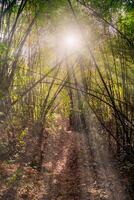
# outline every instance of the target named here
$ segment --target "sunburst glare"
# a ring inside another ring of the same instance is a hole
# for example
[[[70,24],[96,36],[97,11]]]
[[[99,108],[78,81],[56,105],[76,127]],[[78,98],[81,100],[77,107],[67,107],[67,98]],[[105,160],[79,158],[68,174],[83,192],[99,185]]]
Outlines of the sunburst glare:
[[[82,42],[81,44],[81,38],[80,34],[76,31],[71,31],[69,32],[63,33],[62,40],[62,48],[66,49],[64,50],[74,51],[79,50],[81,47]]]

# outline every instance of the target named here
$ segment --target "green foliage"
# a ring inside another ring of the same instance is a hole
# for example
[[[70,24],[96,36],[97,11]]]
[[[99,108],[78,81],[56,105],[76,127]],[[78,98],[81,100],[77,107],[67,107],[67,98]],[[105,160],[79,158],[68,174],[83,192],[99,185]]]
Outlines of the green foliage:
[[[4,96],[4,93],[1,89],[0,91],[0,98],[1,100]]]
[[[60,104],[59,108],[61,113],[66,117],[68,117],[70,113],[70,101],[67,90],[65,89],[64,89],[61,94],[60,96],[61,100],[60,99]]]
[[[112,14],[112,12],[118,11],[123,8],[126,10],[133,10],[134,4],[134,2],[130,0],[115,0],[117,1],[109,0],[105,0],[101,1],[97,0],[86,0],[84,1],[90,4],[88,5],[90,5],[99,11],[103,16],[107,16]]]
[[[133,40],[134,38],[134,12],[132,11],[128,11],[130,12],[126,12],[125,15],[123,15],[121,20],[122,24],[124,27],[124,31],[126,34],[127,35]]]
[[[19,142],[22,146],[25,145],[25,141],[24,140],[26,136],[28,133],[28,129],[26,128],[27,129],[23,130],[19,136]]]
[[[19,179],[22,174],[22,169],[21,168],[17,168],[17,169],[14,174],[10,177],[8,178],[7,182],[7,186],[10,186],[16,183],[17,179],[18,181]]]
[[[38,21],[39,25],[44,26],[44,24],[51,23],[52,18],[54,20],[58,17],[60,13],[63,9],[66,6],[67,2],[66,0],[51,0],[47,1],[41,0],[35,0],[33,1],[29,1],[28,4],[29,9],[34,13],[35,13],[35,7],[37,12],[38,10],[39,12],[38,17]]]
[[[4,56],[7,49],[7,44],[5,42],[1,42],[0,45],[0,58],[4,58],[2,57]],[[1,59],[0,62],[2,61]]]

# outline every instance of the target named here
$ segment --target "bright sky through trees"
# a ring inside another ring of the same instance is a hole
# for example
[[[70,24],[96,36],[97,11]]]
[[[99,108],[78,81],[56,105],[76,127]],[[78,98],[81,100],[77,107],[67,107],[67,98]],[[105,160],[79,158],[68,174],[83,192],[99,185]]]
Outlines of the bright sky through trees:
[[[72,32],[68,32],[70,33],[66,33],[64,37],[64,45],[65,45],[67,49],[75,49],[80,47],[80,39],[78,35]]]

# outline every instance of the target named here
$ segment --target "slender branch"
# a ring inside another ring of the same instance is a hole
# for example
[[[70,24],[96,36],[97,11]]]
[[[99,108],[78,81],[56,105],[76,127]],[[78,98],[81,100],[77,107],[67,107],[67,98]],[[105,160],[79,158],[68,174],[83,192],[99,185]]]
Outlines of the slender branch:
[[[129,44],[133,49],[134,47],[134,43],[127,37],[126,36],[126,35],[117,28],[111,23],[104,18],[101,14],[96,11],[91,7],[87,4],[86,5],[85,1],[81,2],[80,0],[77,0],[77,2],[84,6],[86,8],[90,11],[91,11],[94,16],[102,20],[107,24],[110,26],[120,34]]]
[[[43,76],[30,87],[19,96],[21,97],[11,103],[11,106],[13,106],[21,99],[26,95],[32,90],[40,83],[51,73],[62,63],[62,59],[58,64],[56,64],[53,68],[49,70],[50,71],[45,74],[43,75],[45,76]]]

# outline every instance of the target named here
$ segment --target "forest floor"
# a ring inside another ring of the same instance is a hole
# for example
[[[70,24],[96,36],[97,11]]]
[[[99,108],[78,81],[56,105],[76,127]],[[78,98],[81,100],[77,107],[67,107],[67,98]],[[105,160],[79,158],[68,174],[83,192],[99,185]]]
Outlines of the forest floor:
[[[24,166],[21,172],[19,164],[2,162],[0,164],[0,179],[1,183],[0,194],[0,200],[23,200],[71,200],[133,200],[132,194],[128,189],[128,177],[119,170],[119,165],[117,161],[113,157],[105,145],[103,140],[98,134],[94,126],[90,131],[89,138],[85,132],[75,132],[71,130],[67,130],[66,124],[62,123],[62,128],[59,124],[59,129],[57,133],[53,134],[49,133],[47,140],[44,141],[43,156],[43,167],[41,173],[29,166]]]

